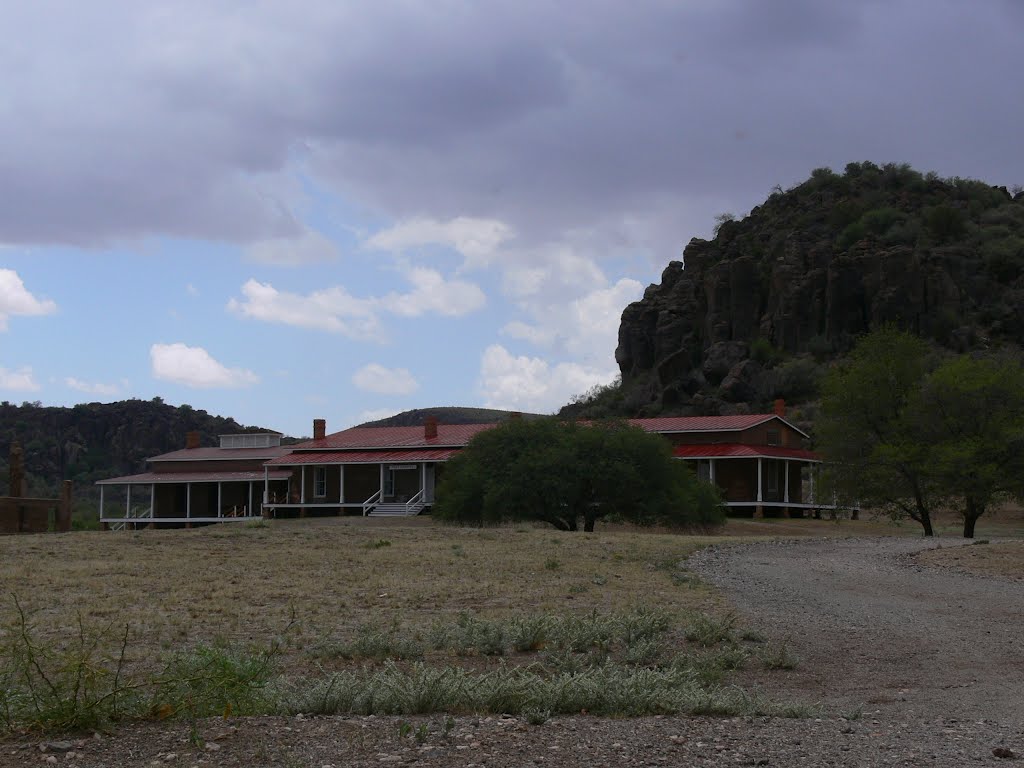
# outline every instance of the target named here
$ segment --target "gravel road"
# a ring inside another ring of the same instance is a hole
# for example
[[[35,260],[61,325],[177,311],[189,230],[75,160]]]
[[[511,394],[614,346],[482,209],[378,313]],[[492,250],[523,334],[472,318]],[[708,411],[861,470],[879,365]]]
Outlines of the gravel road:
[[[452,767],[571,766],[605,768],[632,766],[924,766],[935,768],[1024,764],[1024,587],[1022,583],[917,565],[912,555],[936,542],[890,539],[814,540],[714,547],[691,557],[689,567],[724,590],[746,624],[766,632],[774,641],[787,640],[801,660],[796,672],[754,673],[749,681],[774,697],[821,702],[824,716],[810,719],[659,717],[616,720],[582,716],[559,718],[539,727],[508,717],[457,717],[441,731],[442,717],[409,718],[414,732],[423,725],[428,734],[421,743],[403,734],[398,717],[248,718],[202,722],[203,749],[190,744],[187,725],[179,723],[146,723],[120,728],[113,734],[48,746],[30,739],[0,745],[0,766],[57,764],[96,768],[131,766],[300,766],[325,767],[398,765]]]
[[[689,560],[690,568],[724,591],[744,618],[777,639],[787,639],[802,660],[797,672],[778,677],[772,688],[805,695],[835,711],[846,711],[864,704],[888,715],[924,719],[950,717],[1020,725],[1024,719],[1024,586],[1019,582],[918,565],[912,555],[939,542],[916,539],[879,538],[788,541],[705,549]]]

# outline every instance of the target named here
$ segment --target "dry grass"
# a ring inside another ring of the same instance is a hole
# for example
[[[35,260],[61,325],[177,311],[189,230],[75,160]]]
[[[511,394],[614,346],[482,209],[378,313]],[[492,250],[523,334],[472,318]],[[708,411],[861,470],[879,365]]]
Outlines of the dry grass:
[[[986,543],[979,539],[977,544],[960,547],[946,547],[921,553],[918,557],[918,561],[924,564],[960,568],[975,573],[1024,580],[1024,540],[994,543]]]
[[[16,593],[47,639],[70,636],[80,614],[91,624],[106,622],[131,628],[133,661],[184,645],[221,640],[237,643],[263,642],[295,620],[295,629],[289,636],[289,658],[294,664],[307,655],[301,652],[330,639],[351,638],[362,625],[426,627],[437,621],[453,621],[464,611],[480,617],[500,618],[517,614],[614,612],[646,605],[674,612],[713,606],[714,596],[700,584],[678,577],[678,563],[707,539],[652,533],[573,534],[528,527],[483,530],[451,528],[420,521],[379,525],[363,519],[276,521],[266,527],[220,526],[191,530],[0,537],[0,617],[9,617],[14,604],[5,596]]]
[[[548,614],[614,613],[646,607],[679,615],[695,610],[715,613],[723,607],[714,593],[684,571],[683,559],[703,544],[749,538],[811,536],[920,535],[914,524],[896,526],[886,521],[732,520],[718,536],[684,536],[670,532],[607,527],[595,534],[567,533],[529,525],[479,530],[441,526],[426,518],[378,521],[361,518],[330,518],[274,522],[260,528],[238,524],[183,530],[0,537],[0,624],[14,615],[11,594],[16,594],[47,642],[73,636],[80,615],[91,627],[109,623],[111,639],[131,628],[130,661],[154,660],[172,649],[219,641],[263,644],[294,621],[285,662],[289,668],[312,664],[310,651],[325,643],[351,640],[364,627],[422,629],[456,621],[461,613],[491,619]],[[1020,548],[999,545],[962,554],[938,553],[935,557],[962,557],[959,566],[1020,571]],[[979,537],[1023,530],[1024,514],[1018,509],[984,520],[979,526]]]

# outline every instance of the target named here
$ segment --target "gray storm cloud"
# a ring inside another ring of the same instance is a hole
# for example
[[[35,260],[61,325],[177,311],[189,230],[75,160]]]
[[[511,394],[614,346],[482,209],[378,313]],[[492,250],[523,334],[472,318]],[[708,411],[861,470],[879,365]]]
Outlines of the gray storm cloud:
[[[1024,159],[1020,152],[1019,44],[1024,18],[1015,2],[916,0],[860,2],[512,2],[354,3],[42,2],[0,11],[6,41],[0,52],[0,242],[96,245],[155,235],[251,242],[299,233],[303,173],[348,200],[392,218],[473,216],[506,221],[527,245],[587,231],[591,241],[654,249],[667,258],[692,235],[707,233],[713,213],[744,210],[763,199],[774,184],[795,184],[817,166],[863,160],[909,162],[920,168],[1008,184],[1024,181]]]

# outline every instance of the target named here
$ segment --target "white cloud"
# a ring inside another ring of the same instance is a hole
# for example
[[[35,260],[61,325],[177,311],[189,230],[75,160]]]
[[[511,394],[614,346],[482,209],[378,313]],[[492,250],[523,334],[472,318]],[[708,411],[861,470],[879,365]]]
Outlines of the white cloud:
[[[269,239],[254,244],[245,249],[245,255],[249,260],[267,264],[282,266],[298,266],[326,262],[337,259],[338,253],[336,245],[321,233],[308,229],[298,236]]]
[[[512,229],[500,220],[465,217],[459,217],[446,221],[422,217],[416,217],[401,222],[370,237],[364,244],[370,248],[400,252],[412,248],[430,245],[441,245],[453,248],[466,258],[466,266],[484,266],[488,264],[499,246],[513,235]]]
[[[481,308],[486,302],[486,297],[478,285],[460,280],[447,280],[436,269],[414,268],[401,273],[413,285],[412,290],[404,293],[393,292],[381,297],[359,298],[353,296],[342,286],[335,286],[305,295],[279,291],[270,284],[251,279],[242,286],[243,300],[232,298],[227,304],[228,309],[244,316],[269,322],[328,331],[359,339],[380,339],[382,335],[379,317],[382,312],[407,317],[416,317],[426,314],[437,314],[445,316],[461,316]]]
[[[395,314],[408,317],[414,317],[430,313],[434,313],[446,316],[461,316],[482,308],[486,302],[486,298],[482,290],[475,284],[459,280],[447,280],[436,270],[425,268],[413,268],[405,274],[413,286],[413,290],[403,294],[389,294],[380,301],[381,306]]]
[[[642,297],[643,285],[637,281],[623,277],[613,285],[594,290],[567,302],[523,302],[520,307],[534,319],[532,323],[518,320],[507,323],[501,331],[505,336],[526,341],[534,345],[584,361],[611,360],[616,346],[621,314],[626,305]]]
[[[16,370],[10,370],[0,367],[0,389],[20,391],[36,391],[41,388],[35,379],[31,366],[23,366]]]
[[[603,272],[593,259],[580,255],[575,246],[565,243],[549,245],[529,251],[517,253],[503,273],[503,288],[506,294],[515,299],[524,300],[540,295],[564,295],[565,288],[577,291],[587,288],[607,285],[607,280]]]
[[[50,314],[57,310],[57,305],[52,300],[38,299],[27,290],[17,272],[9,269],[0,269],[0,331],[7,330],[8,318],[13,315],[28,316],[36,316]]]
[[[536,412],[552,412],[569,401],[572,396],[586,391],[596,384],[605,384],[613,380],[617,372],[614,368],[604,369],[592,368],[571,362],[552,364],[542,358],[512,355],[503,346],[495,344],[488,347],[482,356],[479,386],[487,407]]]
[[[189,296],[194,297],[198,297],[200,293],[198,288],[192,283],[188,283],[186,286],[186,292]]]
[[[72,377],[65,378],[65,385],[70,388],[85,393],[106,396],[112,396],[117,395],[120,391],[120,386],[113,384],[108,384],[97,382],[88,382]]]
[[[418,389],[419,384],[413,376],[407,369],[401,368],[390,369],[376,363],[370,363],[361,368],[353,374],[352,380],[356,387],[362,390],[379,394],[398,395],[405,395],[410,394]]]
[[[356,423],[362,423],[380,420],[394,415],[399,412],[394,409],[371,409],[362,411],[356,419]]]
[[[216,360],[202,347],[190,347],[182,343],[162,344],[152,344],[150,352],[153,376],[158,379],[172,382],[195,388],[237,388],[253,385],[259,381],[259,377],[250,370],[239,368],[228,368]]]
[[[349,336],[354,338],[379,337],[380,331],[373,302],[351,296],[344,287],[337,286],[304,295],[279,291],[270,284],[250,279],[242,287],[244,302],[233,298],[228,303],[229,310],[254,319],[300,327],[318,329]]]

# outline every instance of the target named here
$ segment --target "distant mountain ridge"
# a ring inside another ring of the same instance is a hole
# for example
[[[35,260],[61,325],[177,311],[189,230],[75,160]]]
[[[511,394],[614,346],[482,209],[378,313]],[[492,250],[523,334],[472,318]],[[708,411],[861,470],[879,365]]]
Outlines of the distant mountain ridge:
[[[456,407],[449,406],[408,410],[383,419],[362,423],[357,426],[362,427],[415,426],[422,425],[427,418],[434,417],[441,423],[454,425],[459,424],[469,424],[490,423],[505,420],[514,412],[503,410],[482,408]],[[526,413],[520,413],[523,418],[540,418],[542,414]]]
[[[0,494],[7,494],[8,478],[7,462],[10,443],[17,439],[23,446],[28,495],[48,497],[56,494],[61,480],[73,480],[75,500],[89,502],[98,496],[93,483],[102,478],[137,473],[145,470],[146,458],[185,447],[186,432],[199,431],[202,445],[218,446],[218,436],[223,434],[273,431],[261,428],[241,425],[233,419],[213,415],[186,405],[175,407],[155,398],[149,401],[139,400],[82,404],[71,407],[51,407],[30,403],[14,405],[6,401],[0,404]]]

